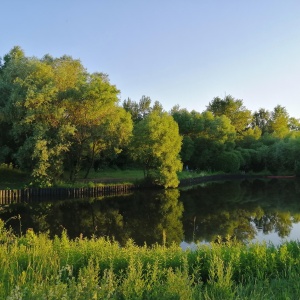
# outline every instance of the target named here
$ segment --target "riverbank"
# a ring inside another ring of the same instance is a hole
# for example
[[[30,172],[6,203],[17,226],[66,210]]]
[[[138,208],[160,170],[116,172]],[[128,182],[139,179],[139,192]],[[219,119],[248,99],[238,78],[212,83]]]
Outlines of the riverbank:
[[[104,185],[91,187],[75,188],[57,188],[53,187],[49,188],[34,188],[16,189],[0,190],[0,205],[7,205],[13,203],[27,202],[31,202],[49,199],[49,200],[53,199],[58,200],[87,198],[92,197],[94,198],[99,197],[108,196],[131,193],[134,189],[138,189],[135,185],[131,184],[111,184],[109,185]]]
[[[145,246],[137,247],[130,239],[126,246],[121,248],[116,242],[101,238],[95,238],[87,239],[81,236],[74,240],[70,240],[64,231],[61,236],[50,240],[47,234],[35,234],[30,228],[26,234],[20,237],[14,236],[11,232],[4,229],[3,223],[0,219],[0,258],[1,270],[0,299],[149,299],[271,299],[298,299],[300,292],[299,276],[300,272],[300,242],[294,242],[285,243],[277,247],[264,244],[255,244],[245,245],[234,242],[214,243],[207,246],[203,245],[194,250],[183,250],[175,245],[168,247],[156,245],[151,248]]]
[[[74,182],[68,182],[69,175],[65,173],[65,178],[56,182],[53,188],[79,188],[94,187],[102,185],[132,184],[137,186],[144,178],[144,172],[140,169],[124,169],[126,170],[112,169],[105,169],[97,171],[91,170],[88,178],[84,178],[84,173],[78,175],[78,179]],[[219,180],[253,178],[263,178],[267,176],[277,178],[280,176],[267,173],[263,174],[231,174],[190,171],[185,170],[177,174],[180,182],[180,186],[192,185],[208,181]],[[9,165],[2,164],[0,167],[0,190],[11,190],[33,188],[33,187],[27,174]],[[285,178],[291,175],[287,176],[284,173]]]
[[[232,180],[255,179],[293,179],[297,177],[293,175],[276,175],[246,174],[213,174],[215,175],[210,175],[198,177],[188,178],[180,180],[180,185],[178,186],[184,186],[195,185],[200,183],[213,181]]]
[[[7,187],[4,189],[0,189],[0,205],[2,204],[6,205],[14,202],[33,201],[40,198],[57,199],[96,197],[124,194],[132,192],[133,190],[149,188],[140,183],[142,176],[142,172],[139,170],[127,170],[122,172],[120,171],[97,175],[100,177],[79,180],[73,184],[63,183],[59,186],[55,186],[47,188],[37,188],[24,186],[24,188],[13,188]],[[215,181],[251,179],[259,178],[264,179],[276,179],[281,178],[292,179],[296,176],[285,176],[253,174],[200,174],[192,172],[181,172],[180,177],[180,182],[179,187],[193,186],[202,183]],[[9,183],[14,181],[10,177],[10,181],[6,181],[7,186],[12,186],[14,185]]]

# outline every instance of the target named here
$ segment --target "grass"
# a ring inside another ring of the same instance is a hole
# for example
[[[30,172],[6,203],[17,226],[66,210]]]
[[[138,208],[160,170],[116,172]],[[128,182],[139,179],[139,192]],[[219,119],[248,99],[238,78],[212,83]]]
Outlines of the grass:
[[[1,164],[0,167],[0,189],[19,189],[24,187],[29,181],[29,175],[24,172],[20,171],[20,170],[15,168],[14,169],[12,165]]]
[[[143,170],[137,169],[119,170],[121,169],[107,169],[96,172],[92,170],[90,173],[89,178],[98,179],[114,179],[125,180],[133,182],[144,178],[144,175]],[[178,177],[180,180],[183,179],[202,177],[215,174],[221,174],[220,172],[216,173],[201,171],[203,172],[189,171],[183,171],[178,173]]]
[[[111,183],[121,183],[119,184],[135,183],[144,178],[143,170],[139,169],[129,169],[125,170],[115,169],[104,169],[96,172],[92,169],[87,179],[83,179],[84,172],[79,174],[79,179],[75,183],[71,183],[64,181],[57,182],[55,186],[60,187],[80,187],[110,184]],[[30,179],[28,175],[18,169],[14,168],[10,165],[2,164],[0,167],[0,189],[20,189],[29,186]],[[197,173],[199,172],[183,171],[178,174],[179,180],[204,176],[213,174],[205,172]]]
[[[137,169],[129,169],[125,170],[115,169],[111,169],[107,168],[96,172],[92,170],[89,175],[87,181],[97,181],[107,182],[128,183],[135,183],[135,182],[144,178],[144,175],[143,170]],[[83,177],[82,173],[81,175],[80,173],[79,177]]]
[[[90,172],[89,177],[92,178],[107,178],[118,179],[120,178],[125,179],[129,179],[134,180],[143,178],[144,176],[143,170],[135,169],[122,170],[118,169],[105,169],[97,172],[93,171]]]
[[[156,245],[150,248],[146,246],[138,247],[130,239],[124,247],[120,247],[116,242],[101,238],[88,238],[79,237],[73,240],[69,239],[66,232],[52,240],[44,233],[37,234],[29,229],[25,235],[18,237],[4,227],[4,222],[0,220],[0,279],[0,299],[146,299],[298,299],[300,294],[300,242],[288,242],[277,247],[264,244],[255,244],[245,245],[232,242],[199,246],[195,251],[183,250],[175,245],[168,247]]]
[[[70,183],[66,181],[61,181],[56,183],[55,187],[83,187],[88,186],[103,185],[111,183],[134,183],[139,180],[143,178],[143,171],[138,169],[128,170],[106,169],[98,172],[91,171],[88,179],[83,179],[84,172],[81,174],[79,174],[79,179],[74,183]],[[29,186],[30,180],[29,175],[23,172],[18,169],[14,168],[10,165],[2,164],[0,167],[0,189],[20,189]]]
[[[116,168],[112,169],[107,168],[96,172],[92,169],[87,179],[83,179],[85,172],[82,171],[79,175],[76,181],[71,183],[66,180],[62,180],[55,183],[54,187],[67,187],[65,188],[74,187],[92,187],[104,185],[115,184],[134,184],[145,178],[143,170],[139,169],[129,169],[125,170],[117,169]],[[0,189],[21,189],[30,186],[30,178],[28,174],[12,167],[11,165],[1,164],[0,167]],[[209,172],[203,171],[199,172],[195,171],[187,171],[183,171],[178,173],[178,177],[180,181],[183,180],[202,177],[220,174],[225,174],[222,172]],[[64,178],[68,178],[67,173]]]

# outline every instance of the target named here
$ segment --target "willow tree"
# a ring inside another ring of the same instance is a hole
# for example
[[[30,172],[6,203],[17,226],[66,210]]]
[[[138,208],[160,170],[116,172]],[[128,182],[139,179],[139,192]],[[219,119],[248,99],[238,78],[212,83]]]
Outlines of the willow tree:
[[[135,125],[133,132],[133,137],[130,145],[130,149],[132,157],[141,164],[144,169],[145,178],[149,179],[154,184],[165,188],[176,187],[180,184],[176,173],[182,170],[182,164],[179,155],[181,148],[182,139],[179,133],[178,125],[170,115],[165,112],[153,111],[146,116],[145,118]]]

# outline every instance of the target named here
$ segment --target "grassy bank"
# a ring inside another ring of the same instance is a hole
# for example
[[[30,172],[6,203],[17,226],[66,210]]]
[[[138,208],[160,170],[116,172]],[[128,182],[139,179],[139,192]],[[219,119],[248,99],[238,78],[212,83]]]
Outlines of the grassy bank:
[[[78,178],[75,182],[71,183],[68,180],[68,175],[65,176],[65,180],[61,180],[56,183],[55,187],[82,187],[100,185],[105,185],[113,183],[134,183],[139,180],[143,178],[143,171],[137,169],[129,170],[125,170],[107,169],[97,172],[91,171],[89,177],[86,179],[83,178],[84,174],[85,173],[79,174]],[[3,164],[0,167],[0,189],[19,189],[30,186],[30,179],[28,174],[19,170]]]
[[[24,236],[16,237],[9,231],[5,230],[3,223],[0,219],[0,299],[141,299],[289,299],[298,299],[300,294],[300,244],[296,242],[290,242],[277,247],[255,244],[246,246],[232,242],[223,244],[202,245],[195,251],[184,251],[179,247],[175,245],[171,247],[157,246],[151,248],[135,246],[130,240],[123,249],[115,242],[99,239],[79,237],[71,241],[64,232],[61,236],[50,240],[46,234],[36,234],[30,230]]]
[[[0,164],[0,189],[6,189],[23,188],[27,183],[28,185],[28,177],[26,173],[12,167],[12,165]]]
[[[83,187],[97,185],[102,184],[104,185],[118,183],[124,184],[130,183],[134,184],[140,180],[144,178],[143,170],[137,169],[129,169],[125,170],[115,169],[105,169],[96,172],[92,169],[87,179],[84,179],[84,171],[79,175],[77,180],[73,183],[68,182],[68,175],[65,176],[66,179],[56,183],[56,187]],[[2,164],[0,167],[0,190],[7,189],[19,189],[30,186],[30,180],[28,174],[12,167],[8,165]],[[211,175],[204,172],[200,173],[183,171],[178,174],[179,180],[183,180],[197,177],[202,176]]]

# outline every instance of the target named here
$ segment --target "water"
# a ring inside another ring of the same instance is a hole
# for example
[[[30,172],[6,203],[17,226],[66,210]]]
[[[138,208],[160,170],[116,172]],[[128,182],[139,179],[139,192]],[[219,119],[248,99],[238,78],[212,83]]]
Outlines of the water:
[[[75,238],[81,235],[88,237],[94,236],[112,238],[118,241],[121,245],[125,245],[128,239],[133,239],[137,245],[167,244],[176,243],[184,248],[193,247],[198,243],[207,243],[218,240],[235,239],[245,242],[254,241],[272,243],[277,245],[286,240],[300,240],[300,181],[295,179],[285,179],[259,180],[250,180],[209,183],[205,185],[178,190],[156,191],[147,190],[139,191],[127,196],[107,197],[95,199],[52,201],[41,199],[26,203],[16,204],[0,208],[0,218],[18,234],[24,234],[28,228],[32,228],[36,232],[48,232],[50,236],[59,235],[66,229],[70,238]]]

